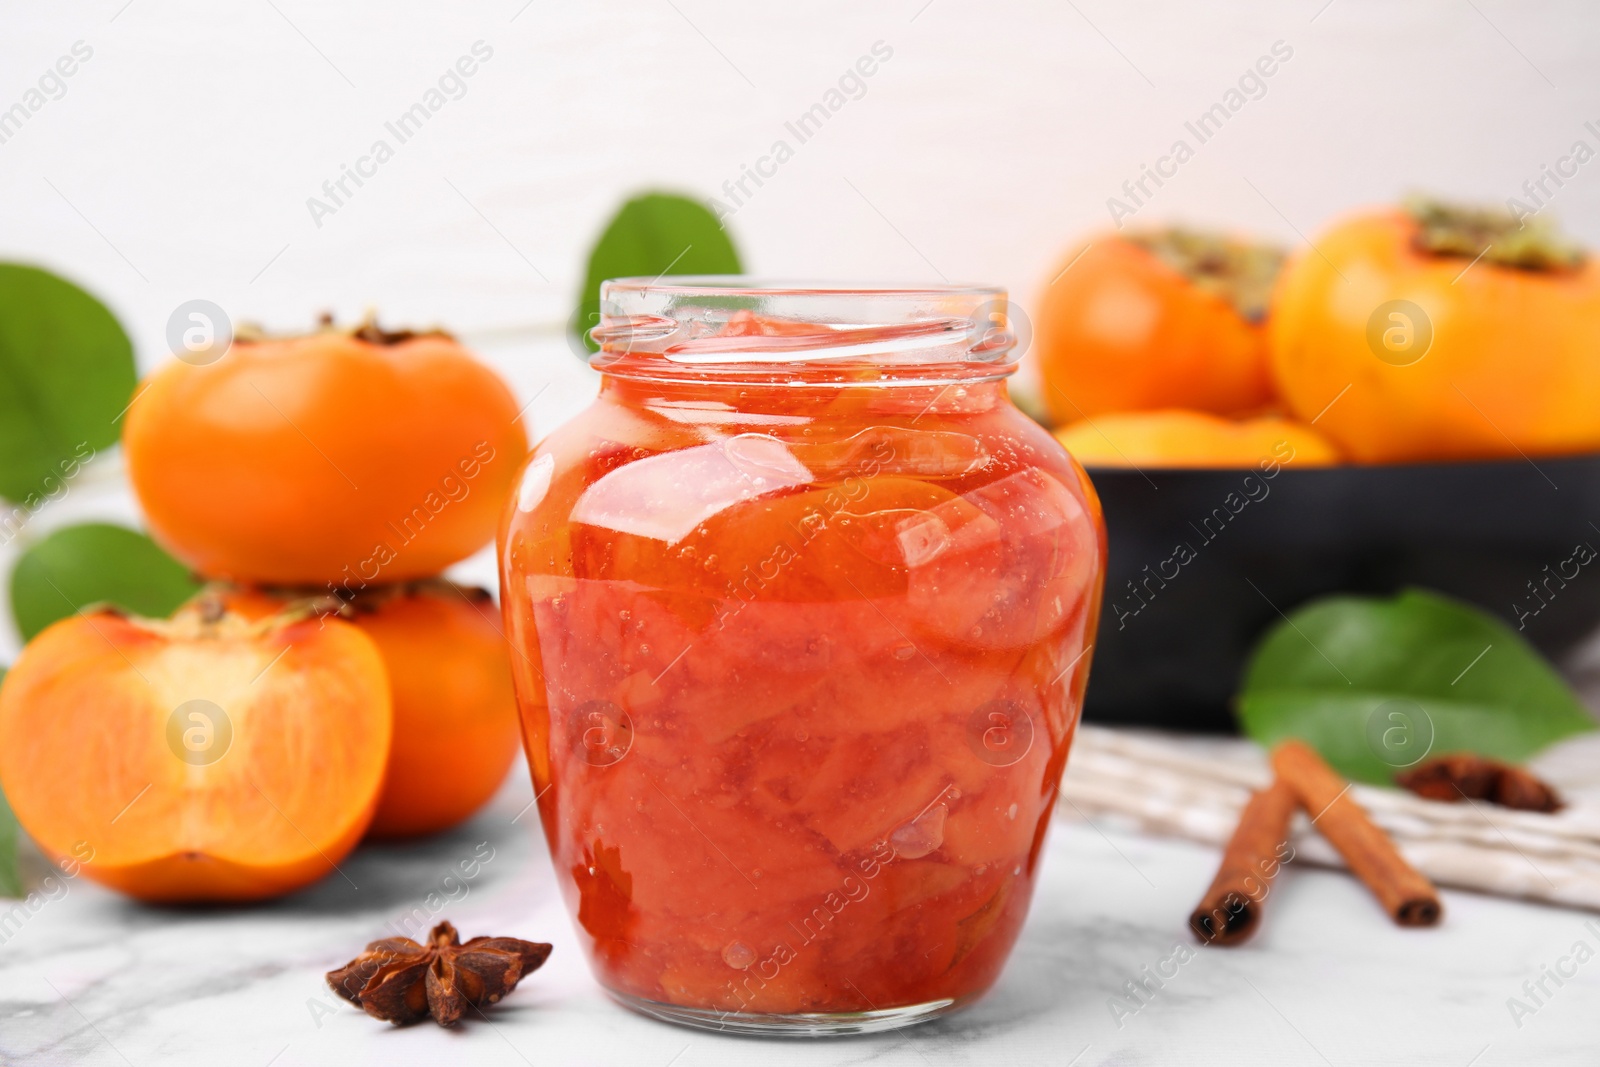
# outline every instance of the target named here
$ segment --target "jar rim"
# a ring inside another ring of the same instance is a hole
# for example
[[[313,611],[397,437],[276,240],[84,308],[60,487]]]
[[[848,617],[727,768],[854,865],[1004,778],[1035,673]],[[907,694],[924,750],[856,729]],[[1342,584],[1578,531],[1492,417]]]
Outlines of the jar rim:
[[[1003,286],[953,283],[931,284],[909,284],[812,280],[739,275],[673,275],[656,277],[632,276],[606,280],[602,284],[602,294],[646,291],[691,295],[738,296],[826,296],[835,297],[860,296],[923,297],[934,298],[964,295],[1004,298],[1007,291]]]
[[[1011,373],[1020,354],[1015,330],[1016,312],[1003,286],[968,284],[935,285],[771,279],[735,275],[608,279],[600,288],[600,321],[588,334],[599,347],[590,364],[605,373],[629,377],[675,379],[785,380],[797,385],[831,379],[854,382],[1001,378]]]

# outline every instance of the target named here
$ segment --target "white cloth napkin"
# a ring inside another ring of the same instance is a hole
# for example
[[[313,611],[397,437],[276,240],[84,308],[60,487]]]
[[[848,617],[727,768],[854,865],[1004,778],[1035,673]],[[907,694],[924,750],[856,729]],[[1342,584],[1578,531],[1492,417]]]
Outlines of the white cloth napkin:
[[[1426,800],[1399,790],[1355,785],[1351,795],[1394,840],[1406,859],[1438,884],[1600,911],[1600,733],[1591,733],[1551,746],[1527,767],[1557,790],[1568,806],[1554,814],[1514,811],[1481,802],[1448,803]],[[1264,751],[1247,740],[1194,737],[1082,725],[1075,740],[1061,794],[1062,814],[1222,846],[1230,837],[1250,792],[1270,782],[1271,774]],[[1342,868],[1343,861],[1300,813],[1290,834],[1297,861]]]

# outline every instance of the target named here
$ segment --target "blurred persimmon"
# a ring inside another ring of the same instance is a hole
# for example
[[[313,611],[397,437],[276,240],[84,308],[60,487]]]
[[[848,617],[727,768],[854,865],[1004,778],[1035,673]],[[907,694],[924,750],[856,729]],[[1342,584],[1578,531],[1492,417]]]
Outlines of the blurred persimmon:
[[[1233,421],[1203,412],[1170,410],[1106,414],[1057,429],[1056,437],[1080,463],[1087,467],[1252,468],[1264,461],[1297,467],[1326,466],[1340,462],[1338,453],[1315,428],[1287,418],[1265,417]]]
[[[202,366],[176,360],[150,375],[127,414],[123,438],[129,473],[154,538],[204,576],[284,584],[342,584],[350,588],[432,575],[492,540],[500,509],[527,447],[515,400],[503,381],[445,333],[384,332],[370,322],[353,331],[332,329],[286,339],[240,335],[222,358]]]
[[[504,779],[520,742],[507,643],[503,640],[498,609],[488,592],[437,579],[370,588],[343,604],[299,600],[309,610],[337,607],[343,617],[373,640],[386,666],[393,698],[394,728],[384,785],[368,835],[383,838],[411,837],[444,830],[466,819],[486,803]],[[225,595],[229,610],[254,618],[289,610],[301,595],[289,590],[229,590]]]
[[[336,620],[276,617],[250,621],[238,615],[186,610],[166,621],[131,618],[107,610],[57,621],[27,645],[0,689],[0,783],[20,822],[43,851],[59,860],[78,860],[84,875],[141,899],[160,902],[243,901],[283,894],[328,875],[362,837],[374,811],[388,758],[392,720],[388,680],[377,648],[358,628]]]
[[[1264,319],[1272,284],[1283,259],[1280,251],[1215,235],[1176,229],[1139,234],[1102,236],[1071,254],[1039,298],[1033,331],[1044,402],[1058,425],[1110,412],[1181,408],[1234,416],[1259,410],[1272,399]]]
[[[1282,397],[1300,418],[1313,418],[1342,451],[1360,462],[1391,462],[1569,453],[1600,447],[1600,266],[1564,241],[1539,217],[1520,220],[1500,211],[1463,209],[1416,200],[1404,207],[1355,215],[1327,230],[1285,267],[1272,310],[1273,367]]]

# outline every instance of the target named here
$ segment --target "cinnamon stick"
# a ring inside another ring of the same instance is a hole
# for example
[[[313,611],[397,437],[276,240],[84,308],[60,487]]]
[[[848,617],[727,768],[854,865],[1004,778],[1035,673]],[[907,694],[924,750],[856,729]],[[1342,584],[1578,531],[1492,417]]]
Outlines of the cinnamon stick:
[[[1316,829],[1340,852],[1352,871],[1366,884],[1396,923],[1405,926],[1434,925],[1441,916],[1442,908],[1434,885],[1405,861],[1387,835],[1375,824],[1348,793],[1349,786],[1312,748],[1297,740],[1281,743],[1271,755],[1276,774],[1293,789]]]
[[[1294,855],[1288,844],[1288,828],[1297,800],[1295,792],[1279,777],[1268,787],[1254,793],[1241,814],[1240,820],[1224,851],[1218,872],[1190,919],[1190,927],[1201,941],[1223,946],[1242,943],[1255,933],[1270,885],[1279,870]]]

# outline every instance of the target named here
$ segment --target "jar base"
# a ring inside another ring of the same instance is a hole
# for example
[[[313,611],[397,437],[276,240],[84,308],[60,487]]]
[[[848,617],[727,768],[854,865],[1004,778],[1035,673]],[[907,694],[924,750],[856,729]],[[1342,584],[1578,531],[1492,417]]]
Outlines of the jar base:
[[[963,1008],[971,998],[937,1000],[895,1008],[856,1012],[787,1014],[731,1012],[691,1008],[654,1001],[608,990],[608,994],[621,1005],[639,1014],[678,1025],[724,1033],[771,1037],[822,1037],[866,1034],[895,1030],[937,1018]]]

